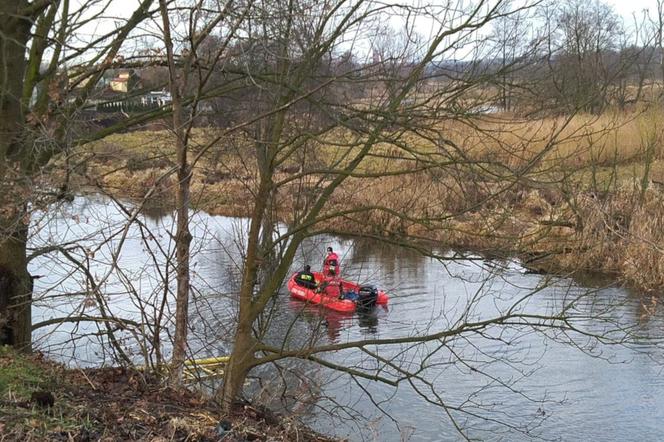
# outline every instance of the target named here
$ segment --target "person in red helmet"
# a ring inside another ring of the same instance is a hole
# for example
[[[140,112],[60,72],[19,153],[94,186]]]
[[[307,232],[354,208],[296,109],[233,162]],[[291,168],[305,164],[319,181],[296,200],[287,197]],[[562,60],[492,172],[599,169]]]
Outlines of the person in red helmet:
[[[326,276],[336,277],[340,275],[340,266],[339,259],[338,255],[334,252],[332,247],[327,247],[327,255],[324,260],[323,265],[323,274]]]

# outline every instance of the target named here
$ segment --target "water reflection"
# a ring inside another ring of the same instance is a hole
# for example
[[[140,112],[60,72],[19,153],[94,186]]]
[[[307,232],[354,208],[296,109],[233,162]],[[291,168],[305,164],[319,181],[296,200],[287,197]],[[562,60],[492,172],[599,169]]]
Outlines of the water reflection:
[[[373,335],[378,332],[379,320],[381,312],[385,314],[389,312],[387,305],[382,305],[369,308],[361,308],[356,312],[358,319],[358,325],[366,335]]]
[[[465,406],[480,415],[485,405],[509,422],[534,422],[531,434],[549,439],[578,440],[658,440],[664,415],[664,379],[661,374],[664,316],[657,303],[614,286],[588,291],[573,280],[529,274],[513,259],[488,260],[478,256],[442,263],[409,251],[370,241],[323,236],[306,240],[297,254],[293,272],[307,262],[315,268],[321,264],[327,246],[333,246],[342,258],[343,277],[363,283],[370,282],[390,293],[389,307],[346,315],[295,301],[283,289],[259,323],[266,343],[289,349],[371,338],[395,338],[448,328],[465,317],[475,320],[493,316],[528,294],[526,309],[544,311],[583,294],[577,307],[587,313],[606,312],[606,322],[600,322],[590,315],[578,323],[591,331],[622,325],[639,333],[638,346],[599,347],[582,351],[565,344],[566,335],[554,329],[548,332],[497,326],[468,337],[429,343],[415,348],[381,348],[381,356],[422,371],[430,382],[427,392],[435,391],[451,406]],[[157,272],[172,255],[173,222],[170,212],[141,217],[144,226],[130,225],[121,249],[118,253],[119,234],[125,231],[127,215],[105,199],[83,197],[48,214],[49,222],[37,216],[31,246],[38,247],[57,242],[76,242],[76,256],[90,264],[91,274],[103,282],[103,292],[114,315],[153,326],[159,321],[167,334],[173,323],[158,317],[173,315],[173,279],[164,282]],[[383,441],[400,441],[402,427],[413,428],[412,440],[458,440],[458,436],[448,416],[406,381],[398,389],[317,368],[303,360],[290,360],[256,370],[260,382],[275,378],[275,371],[294,387],[286,405],[297,409],[306,393],[311,410],[327,410],[332,413],[307,413],[308,422],[320,430],[355,440],[370,437]],[[247,221],[192,213],[192,262],[194,290],[190,310],[192,332],[189,347],[199,356],[216,356],[228,350],[237,308],[238,275],[245,245]],[[32,261],[32,273],[46,275],[36,281],[34,323],[56,316],[100,313],[85,303],[88,282],[72,264],[51,255]],[[37,330],[34,341],[51,356],[67,362],[104,364],[107,350],[102,339],[104,330],[98,323],[68,324]],[[475,438],[517,440],[525,438],[524,434],[461,414]],[[368,363],[361,351],[349,350],[322,355],[331,362],[362,368]],[[332,419],[348,410],[357,410],[376,420],[373,428]],[[140,355],[141,347],[149,344],[128,333],[119,333],[124,348]],[[375,412],[374,402],[379,404],[399,425]],[[115,256],[120,264],[113,272],[109,265]],[[491,380],[481,375],[478,367],[494,376]],[[162,343],[161,351],[168,357],[168,346]],[[516,383],[517,394],[508,390]]]
[[[338,312],[315,305],[308,304],[297,300],[290,300],[288,304],[289,310],[294,316],[305,321],[309,326],[309,333],[312,335],[320,335],[323,329],[327,338],[327,343],[336,343],[341,342],[343,332],[355,326],[359,327],[363,335],[372,335],[378,333],[379,322],[381,317],[385,317],[389,313],[389,309],[386,305],[363,308],[359,308],[354,312]]]
[[[363,284],[368,283],[375,284],[377,280],[381,281],[381,288],[391,291],[397,290],[402,283],[408,284],[412,281],[420,281],[425,277],[424,273],[426,268],[425,264],[429,259],[411,250],[405,249],[368,239],[358,239],[350,243],[344,254],[346,264],[345,271],[350,278],[359,281]]]

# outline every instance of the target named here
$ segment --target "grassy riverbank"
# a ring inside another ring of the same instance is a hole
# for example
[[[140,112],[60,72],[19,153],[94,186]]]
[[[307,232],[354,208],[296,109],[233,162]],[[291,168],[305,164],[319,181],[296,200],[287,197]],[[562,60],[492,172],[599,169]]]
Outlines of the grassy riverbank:
[[[5,347],[0,347],[0,438],[4,441],[34,441],[53,440],[76,441],[102,440],[107,441],[134,440],[165,441],[176,440],[199,441],[235,440],[309,441],[316,442],[333,441],[303,427],[292,420],[249,405],[238,406],[231,415],[222,414],[217,404],[195,393],[185,390],[177,391],[165,386],[156,379],[136,371],[119,368],[68,370],[37,355],[31,356],[20,355]]]
[[[496,115],[477,120],[475,128],[459,123],[432,124],[429,130],[387,135],[360,166],[361,176],[349,177],[327,202],[323,216],[328,218],[315,227],[320,231],[354,233],[385,238],[396,243],[405,241],[434,242],[447,246],[522,257],[529,267],[556,272],[591,271],[610,273],[644,291],[657,292],[664,284],[664,149],[662,145],[661,111],[649,112],[522,121],[510,115]],[[172,172],[174,157],[172,136],[167,131],[121,133],[80,149],[69,163],[77,165],[71,178],[74,188],[92,185],[112,195],[140,199],[149,194],[148,204],[172,205],[175,181]],[[192,205],[213,214],[247,216],[252,208],[253,194],[257,188],[257,174],[252,147],[242,138],[226,137],[204,152],[193,168]],[[294,156],[278,166],[274,181],[282,181],[274,206],[280,219],[287,221],[297,218],[333,175],[299,176],[300,172],[315,169],[319,164],[343,164],[358,146],[350,147],[349,133],[338,131],[326,137],[336,142],[314,141],[300,157]],[[193,158],[219,132],[213,129],[198,129],[193,132],[191,153]],[[450,140],[443,146],[434,141],[444,133]],[[355,213],[339,214],[342,209],[363,208]],[[426,166],[446,162],[445,168]]]

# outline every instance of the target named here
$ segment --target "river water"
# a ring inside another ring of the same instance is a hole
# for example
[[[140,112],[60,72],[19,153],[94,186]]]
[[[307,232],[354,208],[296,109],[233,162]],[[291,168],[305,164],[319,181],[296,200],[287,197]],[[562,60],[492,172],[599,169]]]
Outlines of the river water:
[[[441,260],[373,242],[325,237],[304,243],[293,267],[308,263],[317,268],[328,245],[333,245],[342,258],[344,275],[354,280],[373,283],[391,293],[389,306],[364,313],[342,315],[303,306],[283,290],[263,321],[266,342],[291,348],[308,343],[320,344],[420,336],[495,317],[519,301],[519,313],[546,314],[574,300],[574,325],[587,334],[567,333],[562,329],[503,324],[417,345],[364,346],[389,362],[380,364],[356,348],[322,355],[328,362],[364,370],[381,367],[380,376],[397,375],[395,366],[412,374],[395,387],[299,361],[257,370],[256,379],[248,388],[264,400],[289,410],[317,430],[354,440],[411,441],[461,440],[457,425],[468,437],[486,440],[528,440],[533,437],[555,440],[661,440],[664,424],[664,379],[662,375],[664,316],[654,300],[594,279],[581,281],[530,274],[517,262],[437,251]],[[31,245],[35,250],[62,243],[67,252],[52,252],[33,259],[30,269],[35,278],[34,323],[65,317],[97,317],[102,306],[118,318],[137,322],[116,333],[120,346],[137,364],[156,356],[149,336],[155,323],[162,324],[158,349],[166,358],[170,354],[167,335],[172,329],[172,273],[164,283],[167,257],[173,255],[173,218],[167,213],[145,211],[128,227],[132,206],[121,207],[106,198],[89,196],[35,215]],[[246,221],[197,213],[193,215],[193,297],[190,307],[191,332],[190,347],[196,358],[227,353],[236,305],[237,272],[241,262]],[[35,345],[51,357],[73,366],[113,365],[118,354],[109,349],[106,323],[74,321],[37,328],[34,333]],[[276,373],[285,377],[295,398],[279,393]],[[609,343],[601,344],[590,335],[604,335]],[[103,303],[89,295],[97,286]]]

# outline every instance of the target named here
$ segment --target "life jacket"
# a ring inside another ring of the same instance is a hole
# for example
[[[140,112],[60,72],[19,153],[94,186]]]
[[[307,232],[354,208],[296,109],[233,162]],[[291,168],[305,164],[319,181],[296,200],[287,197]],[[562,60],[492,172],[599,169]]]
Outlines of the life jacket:
[[[333,252],[328,254],[324,261],[323,268],[323,273],[326,275],[338,276],[340,272],[340,268],[338,255]]]
[[[315,277],[310,273],[299,272],[295,277],[295,281],[297,284],[307,288],[315,288],[316,284]]]

